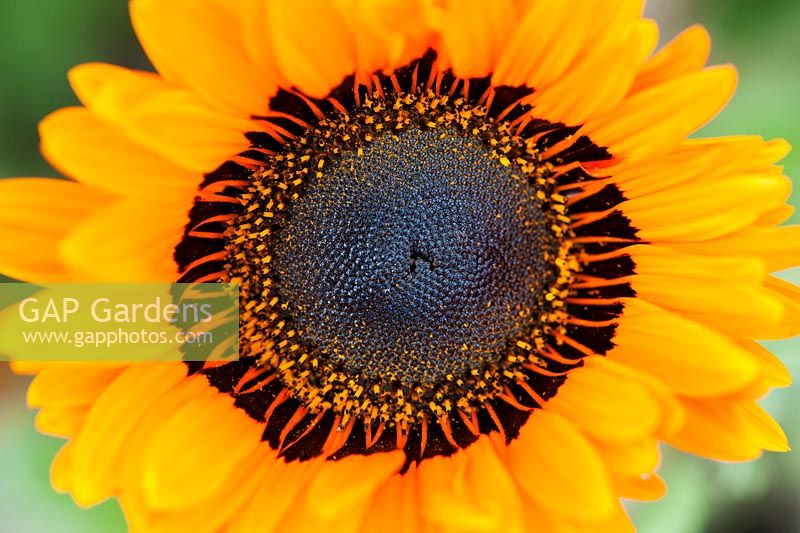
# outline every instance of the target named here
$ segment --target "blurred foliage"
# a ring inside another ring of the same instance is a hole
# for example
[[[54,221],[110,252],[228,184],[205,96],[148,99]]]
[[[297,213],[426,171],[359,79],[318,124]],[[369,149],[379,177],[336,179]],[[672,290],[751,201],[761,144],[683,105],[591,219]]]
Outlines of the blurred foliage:
[[[112,62],[136,68],[145,68],[149,65],[137,42],[128,19],[127,1],[85,0],[78,2],[70,0],[52,0],[18,1],[5,0],[0,3],[0,88],[0,176],[52,175],[52,171],[37,154],[38,139],[36,125],[41,118],[59,107],[79,104],[66,81],[67,71],[76,64],[95,61]]]
[[[39,157],[36,125],[40,119],[57,108],[79,104],[66,81],[66,73],[73,65],[93,61],[110,62],[148,69],[148,63],[138,45],[128,19],[127,2],[119,0],[44,0],[24,1],[2,0],[0,6],[0,100],[0,176],[59,176]],[[126,528],[118,503],[110,501],[90,510],[79,509],[68,496],[55,493],[49,483],[50,462],[64,441],[36,433],[33,427],[35,413],[25,407],[26,378],[11,375],[5,364],[0,364],[0,505],[0,532],[19,533],[124,532]]]
[[[25,380],[17,376],[12,376],[6,364],[2,363],[0,367],[0,473],[0,532],[10,533],[124,533],[126,529],[122,514],[116,501],[108,501],[89,510],[79,509],[67,495],[55,493],[49,483],[50,463],[64,441],[38,433],[33,429],[34,413],[25,407]]]
[[[64,77],[71,66],[88,61],[105,61],[137,68],[149,68],[127,19],[127,3],[121,0],[38,0],[27,2],[4,0],[0,3],[0,120],[0,176],[58,176],[39,156],[36,123],[46,114],[62,106],[78,104]],[[649,0],[647,14],[660,22],[664,41],[695,21],[706,25],[714,40],[713,62],[735,62],[740,69],[740,89],[731,105],[701,134],[714,135],[749,133],[786,138],[799,147],[800,102],[799,33],[800,3],[795,0],[703,0]],[[662,471],[670,486],[669,495],[659,503],[632,506],[633,515],[643,533],[745,532],[776,533],[800,531],[800,454],[767,456],[759,462],[737,465],[719,465],[667,450]],[[4,366],[0,370],[0,494],[0,531],[31,533],[56,531],[112,533],[126,529],[117,504],[111,501],[90,510],[80,510],[64,495],[53,493],[48,482],[49,463],[62,442],[33,431],[34,414],[24,408],[25,377],[12,376]],[[800,441],[800,411],[792,408],[800,398],[798,388],[774,392],[765,404],[786,428],[791,440]],[[798,341],[786,341],[770,344],[784,359],[798,351]],[[800,176],[800,149],[785,160],[788,175]],[[791,364],[794,375],[800,375],[800,360]],[[795,205],[800,205],[800,190],[795,193]]]
[[[800,63],[797,53],[800,48],[800,36],[796,22],[800,16],[800,3],[792,0],[705,0],[701,2],[686,0],[651,0],[648,4],[649,14],[660,22],[663,42],[668,40],[690,24],[701,23],[710,31],[713,40],[712,63],[736,63],[740,77],[738,91],[730,105],[709,125],[700,132],[701,137],[741,134],[758,134],[768,138],[783,137],[797,148],[783,161],[788,175],[800,180]],[[657,503],[631,506],[635,522],[642,533],[792,533],[800,531],[800,455],[796,452],[789,454],[768,454],[757,462],[742,464],[718,464],[665,449],[661,473],[670,487],[667,497]],[[800,442],[800,411],[793,407],[800,401],[800,389],[794,387],[774,392],[762,403],[783,426],[791,442]],[[768,347],[787,363],[794,376],[800,375],[800,360],[796,357],[800,343],[795,339],[768,343]],[[796,184],[792,204],[800,206],[800,188]],[[785,276],[800,284],[800,272],[794,271]],[[791,222],[800,222],[796,213]]]
[[[712,61],[717,62],[734,62],[738,68],[740,76],[739,90],[728,108],[711,124],[702,131],[702,135],[727,135],[741,133],[760,134],[767,138],[781,137],[788,140],[796,149],[783,161],[787,174],[800,180],[800,65],[800,32],[796,23],[800,18],[800,2],[793,0],[773,0],[766,2],[755,0],[714,0],[691,3],[691,10],[686,17],[686,22],[702,22],[709,30],[713,39]],[[794,187],[793,205],[800,206],[800,187]],[[792,222],[800,222],[800,216],[795,213]]]

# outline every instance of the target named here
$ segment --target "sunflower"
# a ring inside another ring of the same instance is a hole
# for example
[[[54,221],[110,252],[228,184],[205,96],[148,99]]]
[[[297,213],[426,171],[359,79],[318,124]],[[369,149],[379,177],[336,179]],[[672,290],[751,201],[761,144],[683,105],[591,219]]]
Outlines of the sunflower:
[[[35,374],[28,395],[40,431],[68,438],[52,465],[52,483],[84,507],[117,496],[133,531],[624,531],[632,528],[619,499],[655,500],[666,491],[657,471],[660,442],[716,460],[742,461],[789,448],[781,428],[756,403],[767,391],[791,382],[783,364],[753,340],[784,338],[800,332],[800,289],[768,274],[799,263],[800,229],[786,226],[790,182],[776,165],[790,150],[786,142],[751,136],[686,139],[722,109],[734,91],[737,76],[731,66],[706,67],[711,42],[704,28],[692,26],[656,53],[657,25],[642,17],[642,0],[559,2],[540,0],[399,1],[132,0],[132,23],[158,74],[103,64],[78,65],[68,77],[83,106],[59,110],[41,122],[42,153],[71,180],[20,178],[0,181],[1,269],[5,274],[33,282],[92,281],[236,282],[240,287],[240,360],[214,363],[14,363],[18,372]]]

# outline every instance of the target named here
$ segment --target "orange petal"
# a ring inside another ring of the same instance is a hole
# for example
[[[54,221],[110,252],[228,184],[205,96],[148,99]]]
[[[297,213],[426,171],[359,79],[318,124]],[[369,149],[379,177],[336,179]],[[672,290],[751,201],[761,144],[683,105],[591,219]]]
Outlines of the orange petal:
[[[609,112],[614,109],[629,91],[639,66],[657,45],[658,33],[656,24],[651,21],[639,21],[633,27],[622,31],[630,37],[620,38],[611,46],[593,48],[587,55],[569,69],[565,75],[553,84],[534,93],[528,101],[534,108],[535,117],[568,124],[580,124],[595,116]],[[591,92],[575,88],[592,86]]]
[[[698,241],[713,239],[738,231],[754,223],[762,213],[787,201],[791,191],[791,181],[784,177],[755,174],[711,182],[686,185],[625,201],[618,208],[629,217],[643,239],[653,242]],[[680,206],[681,216],[676,220],[675,207]]]
[[[725,336],[694,322],[638,299],[626,300],[625,308],[614,339],[616,346],[606,355],[611,359],[653,375],[678,394],[695,397],[708,397],[722,395],[746,387],[759,376],[759,367],[752,355]]]
[[[399,471],[405,461],[405,456],[400,450],[386,453],[374,454],[367,456],[354,455],[338,461],[330,462],[311,483],[306,494],[306,503],[309,512],[327,520],[341,513],[343,509],[364,504],[374,490],[391,476]]]
[[[90,63],[73,68],[69,74],[71,84],[82,102],[102,119],[120,128],[127,137],[173,162],[191,171],[205,173],[214,170],[224,162],[247,148],[251,144],[245,137],[246,132],[263,130],[263,126],[254,121],[225,114],[210,107],[189,91],[166,83],[154,74],[104,64]]]
[[[433,45],[433,32],[425,18],[427,5],[423,0],[410,0],[399,2],[392,0],[337,0],[333,2],[342,14],[355,41],[356,55],[356,74],[358,80],[365,80],[375,72],[381,70],[387,72],[404,65],[421,56]]]
[[[196,0],[134,0],[130,5],[132,23],[143,47],[155,66],[169,81],[184,84],[211,104],[244,117],[265,114],[269,108],[269,99],[277,90],[275,82],[249,59],[242,39],[242,22],[233,11],[216,2],[205,2],[199,7]]]
[[[303,498],[298,499],[286,515],[278,530],[283,531],[317,531],[358,532],[367,504],[379,486],[400,470],[406,457],[400,450],[394,452],[374,454],[366,456],[353,455],[340,460],[327,462],[320,470],[318,474],[310,483]]]
[[[518,482],[531,498],[543,507],[559,515],[581,519],[587,522],[602,522],[612,517],[616,503],[616,496],[604,464],[598,452],[582,434],[561,415],[549,411],[545,408],[534,412],[522,428],[518,438],[509,445],[508,455],[511,468]]]
[[[302,497],[303,492],[314,477],[325,464],[324,460],[314,459],[307,461],[288,464],[282,459],[276,457],[274,461],[268,464],[269,471],[265,480],[257,489],[252,498],[240,512],[232,518],[229,528],[230,533],[250,533],[256,531],[267,533],[286,530],[279,529],[280,522],[286,515],[293,503]]]
[[[156,196],[173,194],[195,190],[202,180],[202,176],[188,171],[143,148],[124,136],[121,132],[98,118],[83,107],[63,108],[51,114],[40,123],[39,129],[42,140],[42,152],[51,164],[66,174],[87,185],[118,194],[137,196]]]
[[[525,517],[526,531],[531,532],[564,533],[577,533],[581,531],[590,531],[592,527],[584,525],[578,526],[574,523],[563,517],[555,514],[539,505],[533,500],[523,491],[521,494]]]
[[[629,33],[630,28],[640,21],[643,5],[642,0],[624,0],[616,3],[613,9],[608,9],[607,3],[600,0],[587,0],[582,3],[580,9],[566,2],[540,1],[532,2],[512,34],[509,43],[498,60],[493,80],[496,85],[525,85],[538,91],[546,88],[574,69],[579,68],[582,61],[593,53],[604,56],[609,48],[616,48]],[[565,32],[564,27],[569,27],[571,31]]]
[[[108,386],[95,403],[86,419],[83,429],[74,441],[73,465],[75,472],[82,474],[73,480],[72,495],[80,505],[92,505],[110,496],[118,483],[120,471],[120,459],[124,454],[126,443],[134,432],[137,424],[152,404],[178,384],[186,375],[185,365],[178,363],[143,363],[133,365]]]
[[[622,476],[613,476],[613,482],[616,490],[621,497],[634,500],[643,501],[654,501],[663,497],[667,491],[667,486],[663,479],[657,474],[643,474],[645,475],[628,477]]]
[[[586,529],[587,533],[636,533],[636,529],[631,520],[623,504],[617,503],[614,513],[611,518],[602,524],[595,526]]]
[[[571,371],[555,397],[547,402],[547,409],[561,414],[585,433],[595,439],[616,442],[640,439],[654,432],[660,423],[661,411],[660,405],[653,397],[646,386],[636,381],[634,375],[616,363],[603,357],[589,357],[584,360],[584,365]]]
[[[631,90],[632,94],[667,81],[701,69],[706,63],[710,54],[711,46],[711,39],[705,28],[696,24],[686,29],[647,61],[642,67]]]
[[[208,397],[190,400],[155,428],[146,428],[153,433],[148,444],[142,452],[141,488],[145,500],[153,510],[185,509],[215,496],[224,497],[219,491],[226,480],[253,452],[259,443],[263,427],[233,405],[233,399],[224,395],[214,394]]]
[[[507,468],[498,457],[488,437],[484,436],[464,450],[460,450],[451,456],[430,458],[421,463],[419,469],[420,503],[424,517],[436,530],[488,532],[501,531],[523,531],[523,517],[517,489]],[[522,472],[514,471],[514,476],[518,477]]]
[[[593,119],[586,123],[578,134],[586,134],[597,144],[608,147],[613,154],[626,158],[639,159],[668,149],[705,124],[722,109],[732,96],[736,85],[736,72],[731,66],[720,66],[685,75],[660,84],[630,96],[616,109],[606,116]]]
[[[393,475],[378,488],[367,506],[362,521],[361,531],[365,533],[371,533],[375,531],[394,531],[398,533],[416,533],[422,529],[422,524],[418,500],[418,469],[413,463],[405,473]]]
[[[269,0],[266,5],[266,17],[261,28],[268,36],[282,75],[289,85],[300,89],[310,96],[323,98],[356,68],[356,48],[355,41],[342,14],[330,2],[286,2],[282,0]]]
[[[459,0],[446,3],[443,14],[444,22],[441,32],[441,42],[439,50],[444,65],[452,68],[457,77],[468,78],[485,76],[493,71],[494,66],[504,49],[515,19],[511,0],[498,0],[488,3],[481,0]]]
[[[108,194],[70,181],[41,178],[15,178],[0,180],[0,272],[8,276],[32,282],[56,282],[75,281],[74,276],[60,259],[57,251],[60,241],[76,226],[94,211],[113,200]]]
[[[511,35],[508,43],[498,60],[493,77],[493,84],[497,86],[504,85],[513,86],[526,85],[533,88],[538,88],[553,82],[564,72],[583,46],[586,31],[593,13],[592,9],[573,9],[567,2],[558,2],[554,3],[539,1],[532,3]],[[562,29],[569,24],[574,30],[565,34]]]
[[[779,451],[788,451],[789,447],[785,434],[777,423],[753,401],[734,403],[726,403],[715,400],[696,400],[686,399],[685,403],[687,415],[686,423],[680,432],[668,440],[670,444],[682,450],[718,460],[735,461],[747,461],[760,457],[762,450]]]
[[[63,261],[83,277],[98,281],[125,282],[170,282],[178,279],[178,268],[173,257],[175,247],[181,240],[191,204],[191,197],[159,201],[136,199],[121,201],[99,210],[79,224],[68,237],[61,242],[60,251]]]

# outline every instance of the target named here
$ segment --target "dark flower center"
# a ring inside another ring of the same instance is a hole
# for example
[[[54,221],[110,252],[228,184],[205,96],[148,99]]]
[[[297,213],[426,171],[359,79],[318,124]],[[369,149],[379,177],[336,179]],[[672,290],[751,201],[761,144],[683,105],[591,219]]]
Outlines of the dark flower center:
[[[552,193],[551,166],[541,162],[537,143],[513,134],[508,124],[487,122],[485,110],[465,100],[428,91],[419,95],[398,93],[393,99],[368,100],[348,114],[322,118],[254,174],[241,199],[244,211],[226,231],[230,257],[226,278],[241,285],[240,337],[245,355],[280,371],[282,381],[311,409],[330,409],[344,416],[408,424],[427,416],[441,416],[455,405],[465,408],[503,393],[509,379],[521,379],[523,364],[541,364],[532,349],[543,342],[544,331],[564,328],[563,295],[571,274],[571,251],[563,196]]]
[[[623,248],[637,241],[635,228],[614,207],[625,199],[615,186],[597,179],[611,154],[577,133],[580,128],[537,119],[526,102],[531,88],[491,86],[491,77],[462,80],[439,68],[433,51],[400,69],[362,81],[350,76],[325,99],[312,99],[295,90],[282,90],[270,101],[271,116],[252,118],[264,121],[264,130],[246,134],[252,147],[205,177],[175,256],[184,282],[233,281],[240,286],[239,332],[240,360],[222,364],[188,363],[190,372],[200,372],[264,428],[262,438],[287,461],[403,450],[408,464],[468,447],[482,435],[497,432],[510,443],[533,411],[553,396],[584,357],[609,351],[624,298],[634,295],[626,280],[635,269]]]
[[[279,232],[272,266],[277,288],[306,341],[318,347],[321,353],[355,374],[391,376],[407,387],[420,382],[433,383],[497,361],[506,351],[506,343],[527,333],[542,294],[555,279],[555,269],[544,257],[554,255],[556,246],[532,186],[520,170],[490,157],[490,151],[481,141],[449,128],[445,130],[409,130],[397,136],[381,136],[360,155],[346,152],[321,178],[308,181],[306,194],[289,209],[287,225]]]

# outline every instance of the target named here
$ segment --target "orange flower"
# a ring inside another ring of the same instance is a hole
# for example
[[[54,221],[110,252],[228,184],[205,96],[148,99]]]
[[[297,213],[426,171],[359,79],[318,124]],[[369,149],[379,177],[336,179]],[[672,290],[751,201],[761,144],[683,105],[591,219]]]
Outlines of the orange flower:
[[[29,281],[237,281],[241,287],[241,361],[227,364],[14,364],[19,372],[36,374],[28,395],[40,430],[70,439],[53,462],[52,483],[84,506],[118,496],[133,531],[618,531],[632,528],[618,498],[657,500],[666,488],[656,473],[659,441],[714,459],[739,461],[789,449],[783,432],[755,400],[791,380],[780,362],[752,339],[786,338],[800,332],[799,289],[768,274],[799,263],[799,228],[777,226],[787,218],[790,182],[776,165],[790,149],[784,141],[748,137],[686,139],[725,106],[737,78],[731,66],[705,67],[711,45],[704,29],[693,26],[655,54],[657,26],[641,17],[642,1],[608,2],[331,0],[311,3],[264,0],[132,0],[133,25],[159,74],[100,64],[79,65],[69,77],[84,106],[59,110],[41,122],[42,150],[51,163],[75,181],[28,178],[0,180],[0,271]]]

